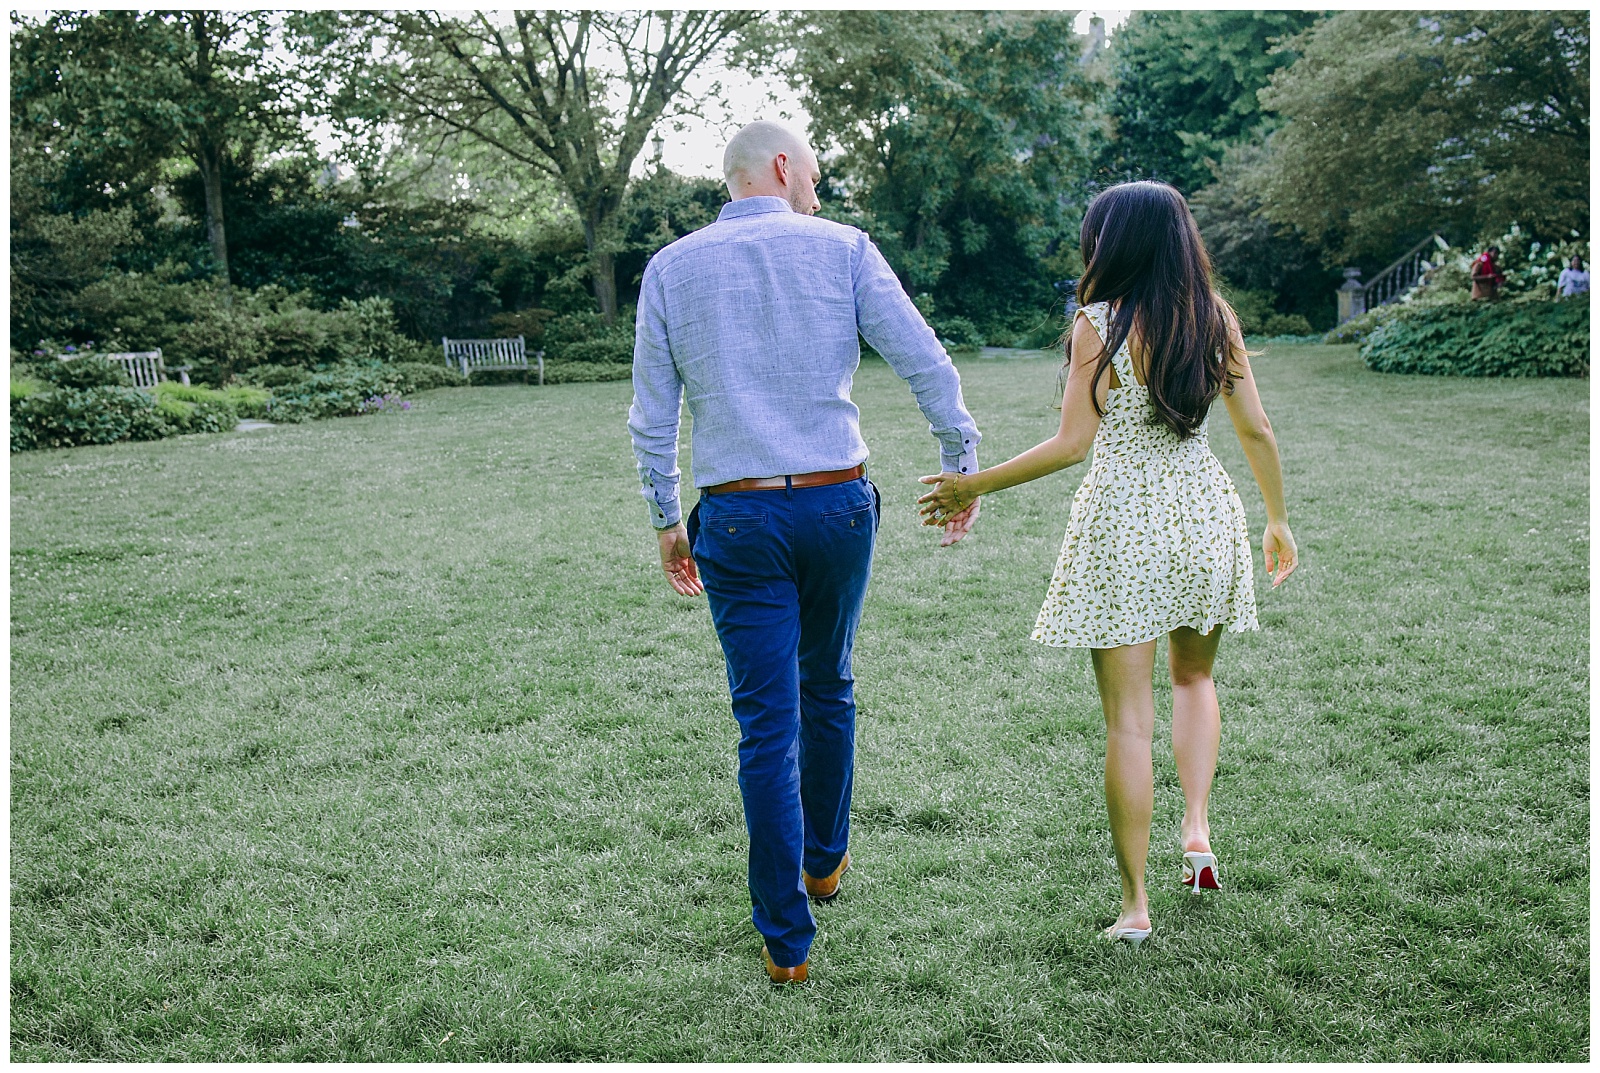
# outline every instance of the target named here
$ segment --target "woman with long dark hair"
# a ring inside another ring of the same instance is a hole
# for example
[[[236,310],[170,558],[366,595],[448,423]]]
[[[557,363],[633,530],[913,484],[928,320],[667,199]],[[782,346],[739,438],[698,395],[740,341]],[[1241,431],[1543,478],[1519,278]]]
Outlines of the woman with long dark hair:
[[[1295,569],[1298,553],[1287,522],[1277,446],[1255,385],[1235,314],[1213,289],[1210,262],[1185,200],[1171,185],[1138,181],[1106,189],[1088,207],[1080,238],[1085,267],[1066,350],[1067,376],[1058,433],[1008,462],[973,474],[943,474],[921,479],[935,488],[919,499],[926,524],[940,524],[985,494],[1034,480],[1084,460],[1093,446],[1094,462],[1074,497],[1060,556],[1032,637],[1048,646],[1089,648],[1108,731],[1105,781],[1109,818],[1122,884],[1122,909],[1106,936],[1138,944],[1151,933],[1144,876],[1153,807],[1151,750],[1154,716],[1152,682],[1156,640],[1167,635],[1173,695],[1173,749],[1186,803],[1180,834],[1183,884],[1195,893],[1218,888],[1218,870],[1210,839],[1208,803],[1220,742],[1220,721],[1211,671],[1222,633],[1257,629],[1250,547],[1243,508],[1232,481],[1208,447],[1206,422],[1211,403],[1221,395],[1265,501],[1268,523],[1261,547],[1275,587]]]

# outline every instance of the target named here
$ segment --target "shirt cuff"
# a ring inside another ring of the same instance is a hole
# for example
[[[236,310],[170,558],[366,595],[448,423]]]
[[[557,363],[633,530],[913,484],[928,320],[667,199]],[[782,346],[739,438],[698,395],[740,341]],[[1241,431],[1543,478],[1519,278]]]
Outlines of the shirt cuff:
[[[960,454],[952,454],[941,450],[941,471],[965,474],[972,474],[979,471],[976,447],[968,447]]]
[[[645,486],[644,493],[648,502],[652,527],[659,530],[670,528],[681,521],[681,507],[676,487],[666,493],[652,486]]]

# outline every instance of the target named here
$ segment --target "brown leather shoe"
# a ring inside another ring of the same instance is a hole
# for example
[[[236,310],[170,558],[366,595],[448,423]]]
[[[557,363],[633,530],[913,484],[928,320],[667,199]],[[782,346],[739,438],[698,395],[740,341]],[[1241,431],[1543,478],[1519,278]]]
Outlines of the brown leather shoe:
[[[762,956],[770,981],[774,984],[803,983],[807,980],[808,972],[808,960],[795,967],[780,967],[775,965],[766,947],[762,947]]]
[[[821,902],[831,901],[838,894],[842,875],[848,870],[850,863],[850,853],[846,852],[839,865],[833,873],[824,879],[817,879],[803,872],[803,880],[806,891],[811,898]]]

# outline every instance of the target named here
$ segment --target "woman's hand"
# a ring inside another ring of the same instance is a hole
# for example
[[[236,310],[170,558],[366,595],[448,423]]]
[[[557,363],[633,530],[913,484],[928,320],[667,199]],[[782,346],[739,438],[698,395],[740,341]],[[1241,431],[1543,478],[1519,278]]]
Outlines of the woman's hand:
[[[978,497],[960,488],[961,474],[947,472],[920,478],[920,483],[935,485],[934,489],[917,499],[923,519],[922,525],[944,525],[974,502]]]
[[[1273,577],[1274,589],[1293,572],[1298,564],[1297,547],[1287,523],[1269,523],[1263,537],[1262,546],[1266,571]]]

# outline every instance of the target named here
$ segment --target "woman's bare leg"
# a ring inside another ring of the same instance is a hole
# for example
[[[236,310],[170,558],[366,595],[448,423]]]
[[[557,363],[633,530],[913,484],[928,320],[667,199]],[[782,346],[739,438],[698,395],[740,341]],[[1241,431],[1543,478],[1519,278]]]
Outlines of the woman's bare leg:
[[[1151,747],[1154,720],[1152,682],[1155,641],[1139,645],[1090,650],[1107,727],[1107,749],[1105,780],[1108,815],[1122,883],[1122,910],[1113,928],[1149,928],[1145,875],[1153,802]]]
[[[1205,635],[1187,627],[1172,631],[1169,636],[1169,667],[1173,691],[1172,742],[1175,761],[1185,800],[1185,812],[1180,832],[1183,851],[1211,851],[1208,812],[1209,795],[1215,774],[1220,742],[1220,714],[1212,676],[1213,663],[1223,631],[1220,625]]]

